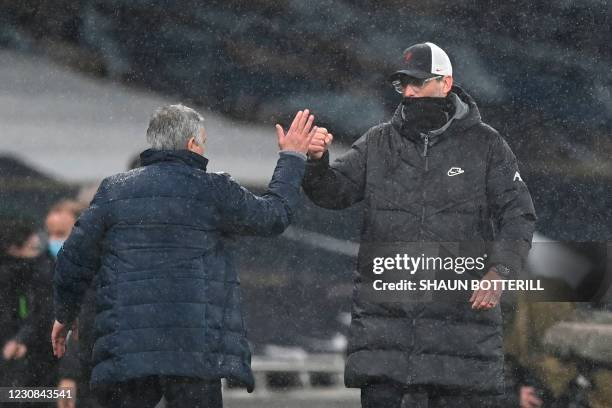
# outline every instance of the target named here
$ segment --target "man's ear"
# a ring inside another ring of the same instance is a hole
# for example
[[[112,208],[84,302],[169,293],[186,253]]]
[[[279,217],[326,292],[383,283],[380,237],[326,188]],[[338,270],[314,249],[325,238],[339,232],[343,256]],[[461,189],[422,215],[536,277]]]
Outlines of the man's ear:
[[[446,95],[447,94],[451,91],[453,83],[453,77],[451,76],[445,76],[443,79],[444,84],[443,91]]]
[[[196,146],[197,144],[197,143],[194,137],[192,137],[187,141],[186,148],[191,151],[195,143]]]
[[[199,146],[195,138],[196,137],[191,137],[187,142],[187,147],[186,145],[187,150],[194,151],[199,147]]]
[[[191,151],[197,154],[202,155],[204,154],[204,146],[199,144],[196,139],[195,137],[192,137],[188,140],[187,145],[187,150]]]

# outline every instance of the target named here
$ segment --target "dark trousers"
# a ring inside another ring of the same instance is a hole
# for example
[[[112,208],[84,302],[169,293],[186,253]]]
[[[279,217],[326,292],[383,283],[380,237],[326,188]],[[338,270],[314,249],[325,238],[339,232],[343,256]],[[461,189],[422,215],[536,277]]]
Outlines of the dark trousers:
[[[193,408],[222,408],[221,380],[206,380],[188,377],[164,376],[152,376],[119,383],[111,384],[96,388],[94,392],[100,404],[106,408],[154,408],[164,395],[168,408],[188,407]]]
[[[362,408],[467,408],[485,408],[489,407],[494,408],[498,408],[504,405],[499,405],[499,400],[495,397],[486,397],[452,394],[447,391],[431,387],[425,388],[408,388],[394,384],[372,384],[361,389],[361,404]]]

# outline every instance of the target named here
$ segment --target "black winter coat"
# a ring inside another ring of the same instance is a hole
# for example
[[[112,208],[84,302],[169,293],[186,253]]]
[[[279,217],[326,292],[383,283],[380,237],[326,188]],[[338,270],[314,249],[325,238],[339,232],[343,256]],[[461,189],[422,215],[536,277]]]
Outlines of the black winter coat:
[[[153,375],[176,375],[209,379],[228,378],[246,384],[250,392],[254,382],[250,367],[250,355],[241,308],[239,281],[230,253],[226,248],[226,238],[235,234],[273,235],[282,233],[289,224],[298,201],[300,184],[304,170],[304,160],[291,154],[281,154],[267,193],[260,197],[252,194],[225,175],[206,173],[206,158],[188,151],[159,151],[147,150],[141,156],[143,167],[107,178],[102,183],[88,210],[81,215],[59,255],[54,281],[56,319],[69,324],[77,315],[82,298],[94,274],[98,274],[96,293],[97,309],[91,385],[116,382]]]
[[[453,91],[469,109],[462,118],[453,120],[442,134],[414,135],[402,132],[401,104],[391,121],[372,128],[330,166],[328,153],[321,160],[308,162],[303,188],[314,203],[326,208],[341,209],[361,201],[365,201],[361,243],[432,242],[482,241],[481,254],[488,252],[489,265],[504,264],[516,274],[520,269],[529,249],[534,228],[535,214],[530,195],[518,172],[516,158],[498,132],[482,122],[478,109],[472,98],[459,87],[453,87]],[[448,387],[473,393],[494,394],[503,392],[503,361],[501,315],[499,306],[488,311],[473,311],[467,301],[460,303],[380,303],[364,300],[361,276],[356,275],[345,380],[348,387],[361,387],[368,383],[386,381],[404,384]]]
[[[14,339],[28,347],[28,353],[52,355],[48,340],[52,324],[52,272],[54,263],[49,255],[45,254],[36,258],[28,259],[16,258],[9,256],[0,257],[0,326],[3,330],[0,334],[0,348],[6,341]]]

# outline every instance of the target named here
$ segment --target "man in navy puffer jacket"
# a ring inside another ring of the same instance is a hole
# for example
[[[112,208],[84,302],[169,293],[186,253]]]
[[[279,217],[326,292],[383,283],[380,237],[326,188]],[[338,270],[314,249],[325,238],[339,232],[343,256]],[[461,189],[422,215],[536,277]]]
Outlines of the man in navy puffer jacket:
[[[226,175],[206,173],[207,159],[203,157],[206,136],[202,117],[195,111],[180,104],[157,109],[149,124],[146,137],[152,148],[140,154],[143,167],[109,177],[102,182],[90,206],[81,216],[59,254],[54,280],[54,304],[56,321],[52,333],[52,343],[55,355],[61,357],[64,353],[67,333],[74,324],[84,294],[94,276],[98,274],[96,329],[91,384],[103,405],[111,407],[154,407],[164,394],[169,406],[222,407],[220,378],[228,378],[246,385],[250,392],[255,384],[250,367],[250,354],[241,311],[239,281],[230,253],[224,246],[225,237],[237,234],[270,236],[282,233],[290,223],[298,201],[308,145],[316,130],[308,110],[298,112],[287,133],[277,124],[280,157],[267,191],[263,196],[255,196]]]

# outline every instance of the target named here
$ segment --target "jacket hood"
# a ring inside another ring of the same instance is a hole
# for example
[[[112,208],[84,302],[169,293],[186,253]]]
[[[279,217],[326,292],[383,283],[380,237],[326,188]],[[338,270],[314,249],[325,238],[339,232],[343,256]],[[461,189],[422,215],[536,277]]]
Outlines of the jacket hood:
[[[481,122],[481,116],[475,101],[467,92],[457,85],[453,85],[448,97],[455,101],[455,112],[445,125],[438,129],[434,129],[429,132],[430,136],[438,136],[448,131],[460,131],[471,127]],[[401,134],[402,124],[404,120],[402,113],[403,105],[400,104],[393,115],[390,122],[395,129]],[[412,135],[412,138],[417,138],[417,135]]]
[[[148,149],[143,152],[140,155],[141,162],[143,166],[164,162],[169,162],[180,163],[206,171],[206,167],[208,162],[208,159],[188,150],[162,150]]]
[[[476,103],[472,97],[462,88],[460,86],[454,85],[451,90],[451,93],[453,93],[463,102],[467,105],[469,109],[467,113],[457,124],[463,128],[468,128],[482,122],[481,114]]]

